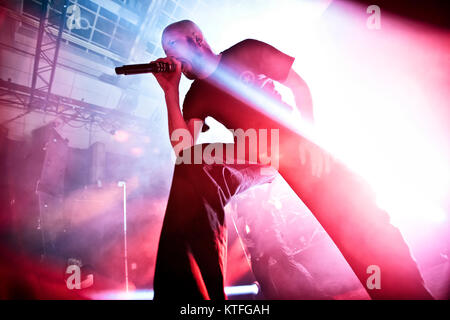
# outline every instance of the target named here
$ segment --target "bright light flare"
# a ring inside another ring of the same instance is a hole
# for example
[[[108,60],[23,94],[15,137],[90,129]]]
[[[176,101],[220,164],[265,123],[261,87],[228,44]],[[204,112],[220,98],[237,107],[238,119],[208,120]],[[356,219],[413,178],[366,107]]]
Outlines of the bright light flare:
[[[97,300],[153,300],[154,296],[154,290],[136,290],[127,292],[125,291],[109,291],[97,292],[90,295],[90,298]],[[246,295],[256,295],[259,293],[259,289],[258,284],[254,283],[250,285],[233,286],[225,287],[225,292],[227,296]],[[175,286],[173,290],[178,290]]]
[[[447,200],[450,180],[449,169],[448,132],[438,125],[444,109],[443,93],[450,78],[440,71],[450,67],[445,53],[450,51],[450,45],[445,39],[445,33],[426,26],[420,26],[383,14],[383,28],[371,33],[366,29],[355,26],[351,18],[361,13],[356,7],[341,10],[335,18],[338,22],[330,24],[351,32],[342,37],[331,37],[325,32],[317,35],[323,40],[315,43],[316,58],[310,57],[317,72],[309,77],[316,112],[317,128],[321,135],[322,145],[368,181],[376,193],[378,204],[390,214],[393,223],[399,225],[408,224],[441,223],[449,218],[443,207]],[[447,91],[446,100],[450,99]]]
[[[204,29],[208,39],[213,48],[223,49],[246,38],[252,38],[264,41],[295,57],[294,68],[305,80],[312,93],[316,123],[314,133],[295,120],[294,127],[301,128],[301,134],[309,137],[366,179],[374,189],[379,205],[388,211],[394,223],[441,223],[448,220],[448,213],[443,208],[448,200],[450,187],[450,176],[448,166],[450,157],[448,128],[443,128],[441,119],[448,117],[448,103],[450,99],[446,84],[450,83],[448,53],[450,49],[447,32],[392,16],[381,8],[381,30],[368,30],[366,23],[368,16],[366,7],[340,1],[287,1],[269,1],[257,7],[241,3],[238,10],[224,6],[217,20],[199,12],[194,20]],[[271,114],[273,104],[257,94],[243,90],[232,83],[230,74],[225,73],[221,75],[221,83],[237,94],[264,106],[263,111],[283,121],[292,121],[291,115]],[[293,104],[292,96],[288,89],[276,83],[277,88],[287,103]],[[216,143],[221,133],[225,142],[230,142],[225,130],[215,136],[210,130],[207,137],[213,137]],[[207,124],[213,129],[219,128],[213,121]],[[321,18],[326,9],[326,17]]]
[[[130,137],[130,135],[127,131],[121,130],[117,130],[114,134],[113,136],[115,141],[123,143],[128,141]]]
[[[444,86],[450,79],[442,70],[450,67],[445,55],[450,49],[444,33],[425,26],[417,26],[383,12],[381,30],[367,30],[365,8],[347,4],[327,13],[326,22],[319,17],[331,1],[323,1],[315,6],[303,2],[293,3],[286,1],[276,8],[276,14],[265,7],[259,11],[241,9],[246,19],[232,19],[240,22],[229,26],[234,30],[246,30],[246,37],[260,39],[269,43],[296,57],[294,67],[308,83],[313,96],[316,124],[314,129],[288,112],[280,112],[276,102],[254,90],[249,90],[237,81],[230,70],[217,73],[217,82],[234,96],[259,106],[259,110],[320,145],[366,179],[374,189],[379,205],[388,211],[394,223],[444,222],[448,217],[442,207],[448,196],[450,176],[448,171],[449,153],[445,143],[449,138],[434,126],[437,116],[435,112],[443,104],[442,93],[450,100]],[[224,43],[243,39],[240,32],[227,32],[228,38],[220,39]],[[277,85],[285,101],[292,103],[292,95],[283,86]],[[266,27],[260,23],[265,13],[278,22]],[[270,1],[266,6],[275,5]],[[240,39],[234,39],[238,33]]]
[[[139,157],[143,155],[144,151],[141,147],[135,147],[131,148],[131,154],[136,157]]]

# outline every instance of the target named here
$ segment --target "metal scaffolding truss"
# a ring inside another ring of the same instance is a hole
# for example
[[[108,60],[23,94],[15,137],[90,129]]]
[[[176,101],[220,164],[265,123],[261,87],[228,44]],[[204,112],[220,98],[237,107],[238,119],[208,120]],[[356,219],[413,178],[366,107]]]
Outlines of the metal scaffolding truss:
[[[29,108],[32,109],[36,108],[38,103],[43,103],[44,111],[48,104],[56,69],[59,50],[67,7],[68,0],[42,0],[40,21],[39,22],[38,35],[36,44],[34,65],[32,77],[31,93],[29,101]],[[52,33],[52,28],[58,31],[56,36]]]
[[[17,116],[2,123],[2,125],[9,123],[32,112],[41,112],[53,115],[57,117],[66,123],[78,124],[79,128],[91,125],[97,125],[104,130],[110,133],[121,128],[130,128],[133,132],[146,133],[149,129],[149,124],[152,120],[134,116],[112,109],[106,108],[81,101],[53,94],[47,94],[38,90],[34,90],[35,108],[29,109],[27,102],[31,98],[32,88],[0,79],[0,106],[14,108],[24,112]]]

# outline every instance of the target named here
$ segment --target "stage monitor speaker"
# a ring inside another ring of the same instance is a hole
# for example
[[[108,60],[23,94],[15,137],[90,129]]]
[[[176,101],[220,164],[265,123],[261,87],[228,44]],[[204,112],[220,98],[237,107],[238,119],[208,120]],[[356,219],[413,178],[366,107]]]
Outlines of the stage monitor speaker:
[[[33,130],[32,139],[32,151],[30,159],[32,163],[30,165],[35,166],[37,176],[36,187],[36,191],[43,192],[57,196],[64,194],[64,178],[68,155],[68,141],[60,136],[54,128],[52,124]]]

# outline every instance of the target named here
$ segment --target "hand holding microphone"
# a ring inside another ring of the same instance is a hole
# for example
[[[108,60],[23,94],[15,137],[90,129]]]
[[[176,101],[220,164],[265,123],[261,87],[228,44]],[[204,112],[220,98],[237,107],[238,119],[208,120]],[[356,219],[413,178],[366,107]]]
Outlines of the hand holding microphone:
[[[115,68],[116,74],[121,74],[128,75],[135,74],[152,73],[165,93],[166,94],[171,93],[178,94],[178,89],[181,76],[181,62],[173,58],[166,57],[164,58],[160,58],[154,61],[147,64],[124,65],[124,66]]]
[[[162,59],[158,59],[158,60],[145,64],[124,65],[120,67],[116,67],[115,70],[116,74],[121,75],[119,74],[128,75],[138,74],[151,73],[156,73],[171,72],[175,71],[175,66],[173,62],[169,62],[159,61]]]
[[[166,57],[162,58],[156,60],[155,63],[163,63],[167,64],[172,65],[172,71],[153,73],[153,74],[166,95],[172,95],[178,99],[178,91],[181,75],[181,62],[173,58]]]

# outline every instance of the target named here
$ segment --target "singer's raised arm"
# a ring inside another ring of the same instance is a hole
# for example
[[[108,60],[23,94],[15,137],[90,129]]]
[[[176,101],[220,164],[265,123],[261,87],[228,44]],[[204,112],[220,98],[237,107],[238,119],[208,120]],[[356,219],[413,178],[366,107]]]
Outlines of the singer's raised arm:
[[[177,156],[182,149],[190,147],[195,143],[194,138],[198,136],[198,134],[202,127],[202,123],[196,123],[196,120],[202,122],[200,119],[191,119],[186,123],[181,112],[179,98],[179,85],[181,74],[181,63],[175,59],[174,59],[168,57],[155,60],[158,61],[175,64],[176,68],[174,72],[155,73],[153,74],[164,92],[168,115],[168,126],[171,143]]]

